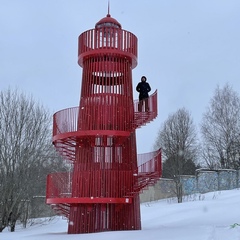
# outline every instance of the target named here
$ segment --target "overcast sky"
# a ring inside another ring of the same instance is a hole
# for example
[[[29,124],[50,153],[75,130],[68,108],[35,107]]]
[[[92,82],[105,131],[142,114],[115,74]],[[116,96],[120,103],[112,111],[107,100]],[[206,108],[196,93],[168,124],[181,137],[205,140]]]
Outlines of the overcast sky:
[[[234,0],[140,0],[136,1],[122,0],[110,0],[110,15],[120,22],[123,29],[130,31],[138,37],[138,65],[133,71],[133,82],[134,88],[142,75],[146,75],[153,91],[158,88],[158,117],[151,123],[137,130],[137,144],[139,153],[152,151],[158,130],[170,113],[174,113],[180,108],[184,107],[190,111],[197,127],[198,127],[204,112],[217,86],[223,87],[227,82],[240,94],[240,0]],[[31,95],[53,113],[62,109],[78,106],[80,94],[82,69],[77,65],[78,36],[84,31],[94,28],[96,23],[107,14],[108,0],[0,0],[0,90],[17,87],[24,92]],[[138,99],[138,94],[134,91],[134,98]]]

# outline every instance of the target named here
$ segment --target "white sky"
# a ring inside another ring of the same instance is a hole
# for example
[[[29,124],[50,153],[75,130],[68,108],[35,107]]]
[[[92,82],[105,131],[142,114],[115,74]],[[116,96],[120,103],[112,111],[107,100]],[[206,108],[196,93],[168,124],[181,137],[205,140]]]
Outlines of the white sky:
[[[67,221],[60,218],[56,218],[51,223],[47,222],[24,229],[18,228],[15,233],[11,233],[6,230],[0,234],[0,239],[9,240],[67,240],[77,240],[81,239],[88,240],[145,240],[147,239],[156,240],[240,240],[240,225],[233,228],[230,227],[236,223],[240,223],[240,190],[233,190],[203,194],[201,195],[197,194],[191,198],[186,199],[183,203],[179,204],[170,199],[141,205],[142,223],[142,230],[138,231],[126,231],[106,232],[90,234],[79,234],[67,235]]]
[[[183,107],[190,111],[197,126],[218,84],[221,87],[228,82],[236,92],[240,92],[240,34],[239,30],[240,18],[240,0],[204,0],[200,1],[184,0],[143,0],[139,1],[119,0],[110,0],[110,15],[121,23],[123,29],[130,31],[138,37],[138,65],[133,71],[133,86],[137,84],[142,75],[146,75],[153,91],[158,88],[158,119],[137,131],[137,144],[139,153],[152,151],[156,137],[162,123],[167,119],[168,115]],[[95,23],[107,15],[108,0],[0,0],[0,91],[10,87],[17,87],[28,94],[32,94],[35,100],[41,102],[53,113],[65,108],[77,106],[79,102],[82,70],[77,64],[77,38],[83,31],[94,28]],[[135,100],[139,96],[134,92]]]

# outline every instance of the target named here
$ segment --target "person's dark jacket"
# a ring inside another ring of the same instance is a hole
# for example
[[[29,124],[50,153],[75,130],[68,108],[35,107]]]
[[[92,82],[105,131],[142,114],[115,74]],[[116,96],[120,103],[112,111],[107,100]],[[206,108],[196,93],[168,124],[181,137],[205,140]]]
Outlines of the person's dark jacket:
[[[139,100],[141,100],[149,97],[148,92],[152,91],[151,90],[151,88],[148,82],[144,81],[140,82],[139,82],[136,88],[136,91],[139,92]]]

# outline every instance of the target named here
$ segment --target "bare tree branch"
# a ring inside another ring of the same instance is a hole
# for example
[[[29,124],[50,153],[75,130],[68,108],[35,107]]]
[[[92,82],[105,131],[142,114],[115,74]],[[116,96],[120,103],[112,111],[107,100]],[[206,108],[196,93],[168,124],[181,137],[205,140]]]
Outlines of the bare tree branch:
[[[225,168],[229,168],[238,169],[240,166],[239,158],[240,140],[240,100],[238,95],[227,83],[222,89],[218,86],[212,99],[208,108],[204,114],[201,126],[201,130],[203,141],[203,157],[207,165],[210,169]]]
[[[12,226],[10,231],[14,231],[16,221],[24,212],[26,203],[30,201],[34,195],[45,195],[45,179],[48,172],[52,171],[52,158],[56,157],[55,152],[51,143],[51,118],[49,112],[30,98],[22,93],[8,89],[7,91],[0,92],[0,193],[0,232],[8,225]]]
[[[180,175],[187,175],[194,174],[196,167],[198,152],[198,148],[197,133],[190,114],[185,108],[181,108],[175,113],[170,115],[161,128],[157,139],[155,145],[156,148],[161,148],[163,156],[163,177],[171,178],[175,180],[176,186],[176,192],[178,197],[178,201],[181,202],[182,195],[182,191],[180,179]]]

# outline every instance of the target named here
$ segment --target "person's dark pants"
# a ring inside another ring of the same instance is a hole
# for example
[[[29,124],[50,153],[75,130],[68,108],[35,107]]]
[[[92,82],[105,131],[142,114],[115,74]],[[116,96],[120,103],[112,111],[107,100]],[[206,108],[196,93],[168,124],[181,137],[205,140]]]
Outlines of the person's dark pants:
[[[148,98],[143,98],[145,99],[141,99],[139,102],[138,107],[138,111],[141,112],[142,112],[143,109],[146,113],[147,112],[149,111],[148,102]]]

